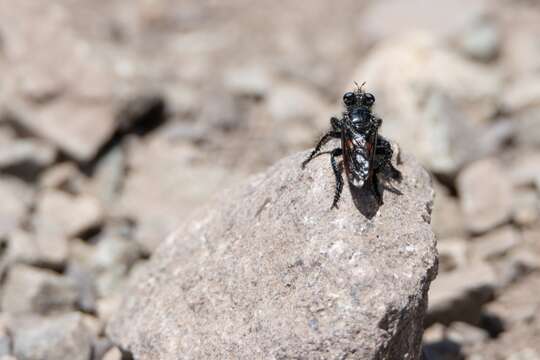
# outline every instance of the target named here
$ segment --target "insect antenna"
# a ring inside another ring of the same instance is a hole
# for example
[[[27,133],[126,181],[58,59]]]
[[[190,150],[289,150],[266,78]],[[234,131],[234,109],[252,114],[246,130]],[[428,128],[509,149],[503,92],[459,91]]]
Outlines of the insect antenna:
[[[366,84],[365,80],[361,85],[357,85],[359,84],[355,81],[353,81],[353,82],[357,88],[357,92],[362,93],[362,90],[363,86]]]

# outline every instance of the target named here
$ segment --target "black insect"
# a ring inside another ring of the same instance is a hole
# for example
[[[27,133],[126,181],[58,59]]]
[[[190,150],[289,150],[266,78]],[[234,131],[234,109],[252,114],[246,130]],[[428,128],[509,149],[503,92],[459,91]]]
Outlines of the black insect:
[[[382,196],[379,189],[379,174],[384,174],[395,180],[400,181],[402,176],[400,171],[393,166],[391,162],[393,152],[390,142],[377,133],[383,121],[371,112],[376,98],[370,93],[365,92],[355,82],[357,89],[353,92],[344,93],[343,100],[346,109],[343,114],[341,119],[334,117],[330,118],[331,128],[320,140],[310,155],[302,164],[302,168],[321,152],[321,147],[333,138],[341,138],[341,146],[330,151],[331,163],[336,180],[336,187],[332,207],[337,209],[343,186],[343,180],[341,171],[336,160],[338,156],[343,156],[343,163],[350,188],[360,189],[366,187],[373,193],[379,205],[382,205]]]

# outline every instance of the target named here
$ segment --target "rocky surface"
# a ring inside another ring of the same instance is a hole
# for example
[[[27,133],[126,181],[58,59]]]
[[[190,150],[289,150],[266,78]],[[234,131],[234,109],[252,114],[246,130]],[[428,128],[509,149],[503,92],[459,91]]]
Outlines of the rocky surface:
[[[371,221],[361,215],[346,190],[339,211],[329,210],[334,184],[327,158],[319,157],[303,172],[299,165],[308,153],[301,153],[281,161],[263,174],[254,177],[239,190],[222,194],[216,204],[201,211],[163,243],[154,256],[148,273],[129,290],[120,314],[109,324],[108,332],[112,339],[141,359],[175,359],[179,353],[188,358],[309,358],[402,359],[404,353],[411,359],[419,359],[419,345],[429,284],[436,274],[436,255],[434,239],[429,223],[433,192],[428,174],[408,156],[400,167],[406,179],[398,186],[403,195],[384,192],[385,203]]]

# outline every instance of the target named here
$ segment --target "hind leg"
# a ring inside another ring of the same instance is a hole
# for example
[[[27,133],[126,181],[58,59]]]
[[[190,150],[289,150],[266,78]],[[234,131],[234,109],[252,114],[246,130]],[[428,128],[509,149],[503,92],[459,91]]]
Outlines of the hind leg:
[[[342,120],[336,117],[332,117],[330,120],[332,130],[328,131],[320,140],[313,151],[309,156],[302,164],[302,169],[315,157],[319,154],[321,149],[330,139],[335,138],[341,138]]]
[[[342,155],[342,148],[334,148],[331,153],[331,163],[335,178],[336,182],[336,186],[335,190],[334,197],[331,209],[338,208],[338,204],[343,188],[343,178],[339,167],[336,160],[337,157]]]

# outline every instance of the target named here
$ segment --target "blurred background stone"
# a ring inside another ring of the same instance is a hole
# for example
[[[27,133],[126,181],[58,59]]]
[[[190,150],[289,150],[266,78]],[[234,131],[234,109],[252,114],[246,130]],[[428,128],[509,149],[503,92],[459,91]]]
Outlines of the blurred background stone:
[[[457,179],[457,183],[461,198],[461,204],[465,217],[467,226],[470,231],[476,233],[482,233],[490,230],[496,226],[510,220],[512,206],[512,185],[511,180],[506,170],[498,160],[493,158],[489,158],[477,162],[464,169]]]
[[[458,238],[448,238],[438,242],[439,260],[439,266],[442,271],[446,272],[451,271],[464,266],[468,263],[468,245],[465,239]]]
[[[430,294],[430,301],[426,321],[426,325],[430,325],[436,322],[447,324],[457,321],[461,321],[476,324],[480,323],[480,311],[483,305],[491,301],[494,297],[497,286],[497,280],[496,275],[492,267],[485,263],[478,263],[447,273],[443,273],[438,276],[437,280],[433,282]]]
[[[432,218],[432,224],[435,232],[439,239],[443,239],[451,237],[457,237],[465,235],[466,231],[464,214],[460,205],[459,200],[456,196],[451,196],[450,191],[444,186],[437,182],[434,182],[436,193],[436,198],[433,209]]]
[[[77,297],[76,284],[70,279],[59,275],[49,270],[40,269],[22,265],[16,265],[10,269],[3,294],[2,303],[2,309],[9,313],[31,313],[46,314],[63,311],[67,311],[74,308]]]
[[[91,335],[85,327],[80,315],[72,313],[48,318],[39,318],[37,317],[25,319],[22,326],[14,330],[13,353],[18,358],[36,360],[40,359],[79,360],[85,360],[89,359],[91,351]]]
[[[15,178],[1,176],[0,181],[0,237],[5,237],[24,223],[28,214],[33,201],[33,190],[23,182]]]
[[[102,209],[97,199],[89,196],[76,196],[55,190],[45,190],[37,201],[36,213],[34,218],[33,226],[37,243],[45,262],[58,265],[64,264],[67,259],[68,253],[68,243],[69,239],[82,234],[99,226],[103,218],[103,214]]]
[[[472,256],[482,260],[492,260],[496,258],[501,257],[509,253],[512,249],[516,247],[520,241],[518,232],[510,226],[505,226],[482,236],[473,239],[471,246],[471,250]]]
[[[501,43],[500,32],[494,19],[484,16],[483,17],[479,16],[477,19],[473,20],[469,26],[457,40],[457,45],[464,54],[475,60],[486,62],[495,60],[499,53]]]
[[[18,139],[18,140],[0,146],[0,170],[6,173],[13,174],[19,177],[27,179],[36,178],[41,171],[49,166],[54,162],[56,155],[55,149],[46,143],[33,140],[26,140]]]

